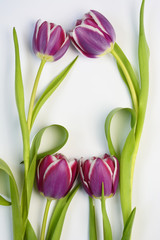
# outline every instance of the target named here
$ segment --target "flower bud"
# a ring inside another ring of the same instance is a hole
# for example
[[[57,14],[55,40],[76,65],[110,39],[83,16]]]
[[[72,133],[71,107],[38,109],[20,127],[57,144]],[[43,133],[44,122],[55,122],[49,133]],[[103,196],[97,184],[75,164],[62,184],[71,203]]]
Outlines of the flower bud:
[[[46,21],[42,22],[40,21],[42,20],[38,20],[36,24],[34,33],[33,38],[33,50],[36,55],[41,59],[45,59],[47,61],[55,61],[59,59],[64,55],[68,48],[70,44],[69,36],[67,36],[65,32],[61,26],[59,25],[55,25],[54,23],[50,23]]]
[[[69,33],[71,40],[73,44],[80,52],[86,56],[91,58],[95,58],[105,54],[111,51],[113,48],[115,40],[115,32],[112,26],[108,20],[100,13],[92,9],[89,13],[85,14],[84,18],[82,20],[78,20],[74,29]]]
[[[76,159],[73,159],[67,160],[67,158],[61,154],[57,154],[53,155],[49,155],[40,160],[37,169],[36,177],[38,190],[45,196],[49,198],[52,198],[59,199],[65,196],[69,191],[72,187],[75,180],[77,176],[78,170],[78,164]]]
[[[101,197],[102,191],[102,182],[104,185],[104,196],[108,197],[114,195],[117,189],[119,180],[119,164],[118,160],[114,157],[110,156],[106,154],[101,158],[97,157],[93,157],[90,159],[84,160],[82,157],[80,160],[80,175],[83,186],[87,193],[91,196],[97,197]]]

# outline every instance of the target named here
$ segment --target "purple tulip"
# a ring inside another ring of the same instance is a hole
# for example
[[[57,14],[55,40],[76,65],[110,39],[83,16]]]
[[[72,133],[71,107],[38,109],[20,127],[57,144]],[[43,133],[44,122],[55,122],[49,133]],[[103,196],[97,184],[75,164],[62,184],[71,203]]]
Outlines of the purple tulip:
[[[101,197],[102,189],[102,182],[104,185],[104,196],[108,197],[114,195],[117,189],[119,180],[119,164],[118,160],[114,157],[110,156],[106,154],[101,158],[97,157],[93,157],[90,159],[84,160],[83,157],[80,161],[80,175],[83,186],[87,193],[91,196],[97,197]]]
[[[36,55],[41,59],[45,59],[47,61],[55,61],[59,59],[64,55],[68,48],[70,44],[69,36],[67,36],[65,32],[61,26],[59,25],[55,25],[54,23],[50,23],[46,21],[42,22],[40,21],[42,20],[38,20],[36,24],[34,33],[33,38],[33,50]]]
[[[95,58],[105,54],[111,51],[113,48],[115,40],[115,32],[112,26],[108,20],[100,13],[92,9],[89,13],[85,14],[84,18],[82,20],[78,20],[74,29],[69,33],[71,40],[73,44],[80,52],[86,56],[91,58]]]
[[[38,189],[44,196],[51,198],[59,199],[65,196],[69,191],[72,187],[75,180],[77,176],[78,170],[78,163],[76,159],[73,159],[67,160],[67,158],[61,154],[57,154],[53,155],[49,155],[45,157],[41,160],[40,161],[37,168],[37,172],[36,176]]]

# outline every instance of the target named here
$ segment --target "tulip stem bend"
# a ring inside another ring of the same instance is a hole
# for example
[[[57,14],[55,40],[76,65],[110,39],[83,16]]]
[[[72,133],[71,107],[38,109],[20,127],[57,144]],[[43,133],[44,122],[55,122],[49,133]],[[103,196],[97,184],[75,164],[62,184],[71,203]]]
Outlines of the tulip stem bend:
[[[29,132],[31,130],[31,126],[32,114],[34,105],[35,99],[36,94],[39,81],[43,68],[46,62],[46,61],[47,60],[43,59],[42,58],[41,63],[38,70],[34,84],[30,100],[30,102],[28,114],[28,120],[27,120]]]
[[[125,79],[126,84],[128,87],[131,95],[133,106],[135,110],[136,114],[137,117],[138,115],[138,102],[139,88],[138,82],[134,72],[130,65],[128,60],[121,49],[116,42],[114,45],[114,47],[111,52],[114,57],[116,60],[120,71],[123,76],[124,81]]]
[[[46,206],[44,214],[42,226],[41,231],[41,235],[40,240],[44,240],[45,238],[45,232],[47,220],[49,210],[50,206],[52,200],[51,199],[47,199]]]

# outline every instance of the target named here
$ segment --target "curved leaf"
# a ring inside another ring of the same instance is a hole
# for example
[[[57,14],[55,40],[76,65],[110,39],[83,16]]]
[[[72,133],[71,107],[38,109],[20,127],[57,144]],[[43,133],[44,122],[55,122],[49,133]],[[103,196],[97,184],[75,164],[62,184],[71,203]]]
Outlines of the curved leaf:
[[[0,195],[0,205],[6,206],[10,206],[11,204],[12,203],[8,201]]]
[[[89,223],[89,239],[92,240],[97,240],[97,236],[96,225],[95,210],[94,204],[93,201],[93,197],[92,199],[89,195],[89,204],[90,208]]]
[[[126,223],[123,231],[123,235],[121,239],[122,240],[130,240],[132,228],[134,219],[135,218],[136,208],[134,208],[131,213]]]
[[[31,125],[32,126],[35,120],[38,113],[43,105],[47,100],[60,84],[64,79],[73,66],[76,61],[78,57],[76,57],[60,74],[52,80],[48,87],[45,90],[37,102],[34,108],[32,116]]]
[[[118,158],[116,159],[120,159],[120,153],[117,152],[113,144],[113,142],[111,136],[111,125],[113,118],[117,113],[122,112],[128,112],[132,115],[134,115],[133,119],[132,117],[131,120],[131,127],[132,129],[133,127],[135,132],[136,117],[133,110],[129,108],[117,108],[113,110],[108,114],[108,115],[105,122],[105,132],[107,140],[110,153],[112,155],[116,157]]]
[[[12,173],[8,165],[1,159],[0,160],[0,169],[2,170],[9,176],[10,184],[11,199],[12,207],[13,230],[14,240],[22,240],[22,219],[20,203],[19,194],[16,182]]]
[[[114,156],[118,159],[119,159],[119,155],[116,151],[113,144],[111,137],[111,123],[114,116],[118,111],[122,110],[122,108],[117,108],[113,110],[108,114],[108,115],[105,122],[105,132],[107,140],[110,153],[110,154]]]
[[[21,68],[19,52],[19,47],[18,43],[17,34],[15,28],[13,28],[13,34],[15,50],[15,92],[17,108],[18,110],[20,123],[21,127],[23,142],[24,150],[23,154],[25,167],[26,172],[27,172],[29,165],[29,151],[30,147],[29,143],[29,133],[26,119],[25,112],[24,93],[23,83],[22,78]]]

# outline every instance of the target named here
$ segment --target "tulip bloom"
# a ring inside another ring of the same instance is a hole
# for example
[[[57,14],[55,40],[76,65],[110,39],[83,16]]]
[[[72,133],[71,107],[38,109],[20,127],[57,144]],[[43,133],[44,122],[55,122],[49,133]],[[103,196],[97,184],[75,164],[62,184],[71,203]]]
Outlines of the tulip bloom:
[[[115,32],[112,26],[108,20],[100,13],[92,9],[89,13],[85,14],[84,18],[82,20],[78,20],[74,29],[69,33],[70,37],[71,40],[73,44],[80,52],[86,56],[91,58],[95,58],[105,54],[111,51],[113,48],[115,40]]]
[[[36,24],[34,33],[33,38],[33,50],[36,55],[41,59],[45,59],[47,61],[55,61],[59,59],[64,55],[68,48],[70,44],[69,36],[67,36],[65,32],[61,26],[59,25],[55,25],[54,23],[50,23],[46,21],[42,22],[40,21],[42,20],[38,20]]]
[[[102,182],[104,185],[104,196],[108,197],[114,195],[117,189],[119,180],[119,165],[118,160],[114,157],[110,156],[106,153],[102,158],[96,157],[94,157],[90,159],[85,160],[81,157],[80,164],[80,175],[83,186],[87,193],[91,196],[97,197],[101,197],[102,191]]]
[[[37,184],[38,190],[45,196],[49,198],[52,198],[59,199],[65,196],[69,191],[72,187],[75,180],[77,176],[78,170],[78,164],[76,159],[67,160],[67,158],[61,154],[56,154],[54,155],[49,155],[45,157],[41,160],[40,161],[37,168],[37,175],[36,173]]]

